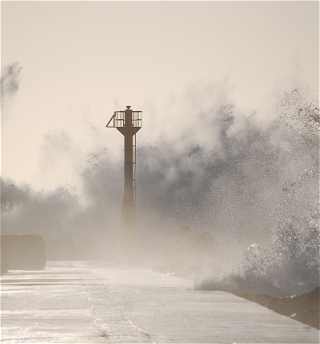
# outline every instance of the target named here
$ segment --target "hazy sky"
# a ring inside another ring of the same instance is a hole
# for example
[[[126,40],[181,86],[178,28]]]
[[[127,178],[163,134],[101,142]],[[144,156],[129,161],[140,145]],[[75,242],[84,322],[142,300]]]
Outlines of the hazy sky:
[[[9,2],[3,1],[1,23],[2,68],[17,60],[22,67],[20,87],[17,93],[2,106],[2,174],[19,182],[26,181],[40,187],[50,187],[73,181],[73,173],[67,166],[70,160],[80,161],[80,157],[95,146],[116,146],[121,148],[122,139],[118,133],[103,128],[115,110],[122,110],[128,103],[135,109],[144,111],[144,128],[139,135],[144,140],[161,133],[161,127],[148,129],[148,110],[159,116],[164,115],[156,109],[162,104],[179,95],[189,86],[199,83],[209,83],[223,79],[228,80],[236,106],[245,110],[257,108],[266,101],[278,86],[296,79],[303,79],[316,93],[318,89],[319,73],[319,2],[27,2]],[[65,155],[65,165],[60,166],[57,173],[51,173],[55,167],[55,153]]]

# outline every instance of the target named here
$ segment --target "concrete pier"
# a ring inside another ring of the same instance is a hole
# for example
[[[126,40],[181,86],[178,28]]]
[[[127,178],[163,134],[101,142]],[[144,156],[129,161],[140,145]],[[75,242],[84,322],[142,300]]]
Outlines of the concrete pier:
[[[6,343],[189,343],[319,343],[319,331],[310,327],[275,313],[259,305],[224,292],[204,292],[192,290],[192,282],[182,279],[157,273],[147,269],[123,267],[112,264],[92,262],[48,262],[45,271],[13,271],[1,277],[1,342]]]

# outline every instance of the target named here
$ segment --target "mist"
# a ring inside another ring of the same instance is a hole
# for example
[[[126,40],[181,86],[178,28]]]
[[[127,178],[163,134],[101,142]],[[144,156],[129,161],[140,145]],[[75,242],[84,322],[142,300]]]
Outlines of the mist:
[[[318,226],[318,192],[319,140],[318,136],[319,112],[317,97],[311,94],[307,87],[302,85],[280,90],[271,95],[267,105],[252,111],[241,111],[233,99],[229,81],[223,80],[214,83],[196,82],[179,94],[174,94],[162,105],[147,100],[143,112],[144,120],[142,141],[138,133],[137,170],[137,217],[141,254],[149,264],[161,264],[162,255],[166,255],[166,238],[180,227],[188,226],[197,237],[206,232],[217,243],[216,248],[209,255],[219,277],[214,282],[208,274],[200,277],[200,285],[214,284],[226,290],[229,278],[246,280],[245,274],[268,260],[267,275],[278,264],[291,267],[288,280],[296,273],[295,260],[301,260],[297,285],[302,278],[307,279],[318,270],[318,259],[316,254]],[[47,153],[47,167],[53,161],[59,169],[65,169],[61,161],[72,165],[76,174],[75,185],[68,184],[51,191],[38,190],[31,185],[19,185],[8,179],[2,180],[2,234],[40,233],[47,239],[71,239],[77,249],[78,257],[85,259],[116,259],[123,187],[123,168],[121,160],[110,147],[102,148],[100,144],[84,154],[73,140],[71,132],[55,130],[44,135],[44,149]],[[286,257],[286,262],[277,260],[280,250]],[[296,237],[300,244],[293,247],[292,236]],[[261,259],[262,251],[266,258],[261,264]],[[306,261],[310,269],[301,267]],[[314,278],[310,283],[314,286],[317,282]],[[287,285],[276,287],[282,291]]]
[[[13,63],[7,66],[2,67],[1,76],[1,97],[2,105],[6,98],[12,96],[17,93],[21,79],[21,72],[22,68],[18,61]]]
[[[5,122],[11,104],[15,96],[19,89],[20,83],[22,79],[21,73],[22,67],[19,62],[14,62],[1,68],[1,95],[0,102],[1,100],[2,126]]]

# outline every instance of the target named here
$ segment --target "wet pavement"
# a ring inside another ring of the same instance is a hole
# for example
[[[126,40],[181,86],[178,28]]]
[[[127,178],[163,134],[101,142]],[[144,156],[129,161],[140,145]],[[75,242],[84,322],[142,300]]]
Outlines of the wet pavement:
[[[211,292],[193,291],[191,281],[158,273],[147,269],[119,266],[115,264],[94,262],[48,262],[45,271],[13,271],[1,276],[1,343],[169,343],[319,343],[319,331],[310,327],[275,313],[259,305],[225,292]]]

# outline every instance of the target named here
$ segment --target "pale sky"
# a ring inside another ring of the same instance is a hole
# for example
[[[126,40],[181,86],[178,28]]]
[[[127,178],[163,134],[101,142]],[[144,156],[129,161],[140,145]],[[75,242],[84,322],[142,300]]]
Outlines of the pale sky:
[[[65,154],[65,162],[73,159],[78,163],[81,156],[93,147],[116,145],[120,150],[122,142],[119,133],[107,131],[104,127],[114,110],[123,110],[126,105],[131,105],[134,109],[143,111],[145,128],[141,132],[142,141],[153,135],[160,135],[161,127],[148,129],[148,114],[146,109],[157,108],[195,83],[209,83],[227,79],[232,89],[232,96],[240,109],[254,109],[265,103],[277,86],[301,78],[317,94],[319,78],[319,2],[313,2],[27,2],[10,2],[2,1],[1,31],[2,67],[16,61],[23,67],[19,91],[2,111],[2,174],[19,182],[28,181],[39,187],[53,187],[73,180],[73,172],[66,167],[63,175],[49,172],[54,169],[55,151]],[[158,117],[164,115],[159,111],[153,110]]]

